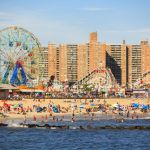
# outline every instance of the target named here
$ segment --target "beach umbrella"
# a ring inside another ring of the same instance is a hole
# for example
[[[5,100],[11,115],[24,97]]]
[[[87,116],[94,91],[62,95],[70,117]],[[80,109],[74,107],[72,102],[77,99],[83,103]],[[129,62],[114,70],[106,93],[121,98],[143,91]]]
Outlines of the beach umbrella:
[[[12,105],[10,104],[4,103],[4,107],[10,107]]]
[[[114,104],[113,107],[119,108],[119,105],[118,104]]]
[[[53,112],[58,113],[58,110],[56,106],[54,106],[52,107],[53,111]]]
[[[18,104],[14,104],[13,107],[14,108],[18,108],[20,106]]]
[[[86,106],[83,104],[82,104],[78,107],[83,108]]]
[[[42,107],[38,107],[36,111],[39,112],[41,112],[43,110]]]
[[[134,103],[133,102],[132,107],[137,108],[139,107],[139,104],[138,103]]]
[[[91,103],[91,104],[89,105],[93,107],[97,105],[93,103]]]
[[[148,106],[147,105],[143,105],[142,108],[143,109],[148,109]]]

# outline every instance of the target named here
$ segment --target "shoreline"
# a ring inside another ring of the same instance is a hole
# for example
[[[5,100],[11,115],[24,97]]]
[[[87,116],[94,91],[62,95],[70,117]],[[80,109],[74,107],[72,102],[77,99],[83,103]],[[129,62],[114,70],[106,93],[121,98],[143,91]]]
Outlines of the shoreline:
[[[150,113],[146,113],[145,116],[141,116],[140,112],[138,115],[140,116],[138,118],[134,118],[134,119],[131,117],[122,116],[109,114],[103,114],[100,112],[96,112],[95,114],[94,112],[94,117],[91,115],[92,113],[89,115],[79,114],[75,114],[74,121],[72,121],[72,115],[71,113],[65,114],[60,114],[62,113],[56,114],[55,114],[52,116],[48,116],[48,113],[40,114],[36,115],[36,120],[37,118],[36,123],[55,123],[66,122],[70,122],[87,121],[94,121],[111,120],[116,120],[116,121],[121,119],[126,120],[145,120],[150,119]],[[5,118],[0,118],[0,122],[3,123],[11,121],[16,122],[14,121],[24,122],[25,117],[26,118],[26,122],[35,122],[33,119],[33,116],[29,115],[30,116],[24,115],[10,115],[12,116],[8,116]],[[48,117],[48,119],[45,119],[46,114]],[[53,120],[53,117],[55,117],[55,120]],[[43,118],[43,120],[40,119]],[[62,118],[63,116],[63,120]]]

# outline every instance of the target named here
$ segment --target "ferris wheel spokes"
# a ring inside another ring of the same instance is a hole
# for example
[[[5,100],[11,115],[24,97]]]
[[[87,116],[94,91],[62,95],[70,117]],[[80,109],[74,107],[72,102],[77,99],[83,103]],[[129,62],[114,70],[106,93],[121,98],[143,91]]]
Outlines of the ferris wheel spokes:
[[[1,66],[0,71],[2,74],[4,83],[5,81],[10,82],[7,80],[11,79],[11,84],[15,82],[21,84],[21,83],[25,83],[25,80],[19,78],[25,75],[26,73],[27,77],[29,73],[31,78],[32,77],[37,78],[38,64],[38,50],[40,46],[40,44],[33,34],[22,28],[16,27],[10,27],[0,31],[0,55],[1,53],[0,64]],[[18,71],[15,70],[17,70],[16,68],[17,64],[16,63],[18,60],[21,64],[22,62],[22,67],[18,67]],[[14,75],[14,72],[17,72],[17,75]],[[11,77],[14,76],[14,78]],[[15,77],[15,81],[14,79]]]

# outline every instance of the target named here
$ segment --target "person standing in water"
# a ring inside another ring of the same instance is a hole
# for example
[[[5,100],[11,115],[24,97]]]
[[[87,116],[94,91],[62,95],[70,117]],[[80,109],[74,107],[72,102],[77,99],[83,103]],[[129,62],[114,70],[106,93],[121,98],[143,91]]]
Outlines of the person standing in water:
[[[75,121],[75,117],[74,110],[73,110],[71,122],[74,122]]]

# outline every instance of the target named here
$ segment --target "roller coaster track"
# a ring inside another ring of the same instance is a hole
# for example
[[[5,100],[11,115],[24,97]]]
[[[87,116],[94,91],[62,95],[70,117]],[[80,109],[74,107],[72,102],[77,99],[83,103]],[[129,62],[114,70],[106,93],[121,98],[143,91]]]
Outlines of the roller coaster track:
[[[150,85],[150,71],[146,71],[146,72],[142,74],[142,77],[137,79],[137,81],[133,84],[136,86],[142,87]]]
[[[87,83],[95,77],[93,76],[99,73],[105,73],[106,75],[106,79],[108,76],[109,78],[110,76],[111,84],[117,84],[116,80],[113,75],[110,69],[108,68],[106,69],[95,69],[80,80],[75,83],[75,85],[86,84]],[[106,82],[108,82],[107,80]]]

